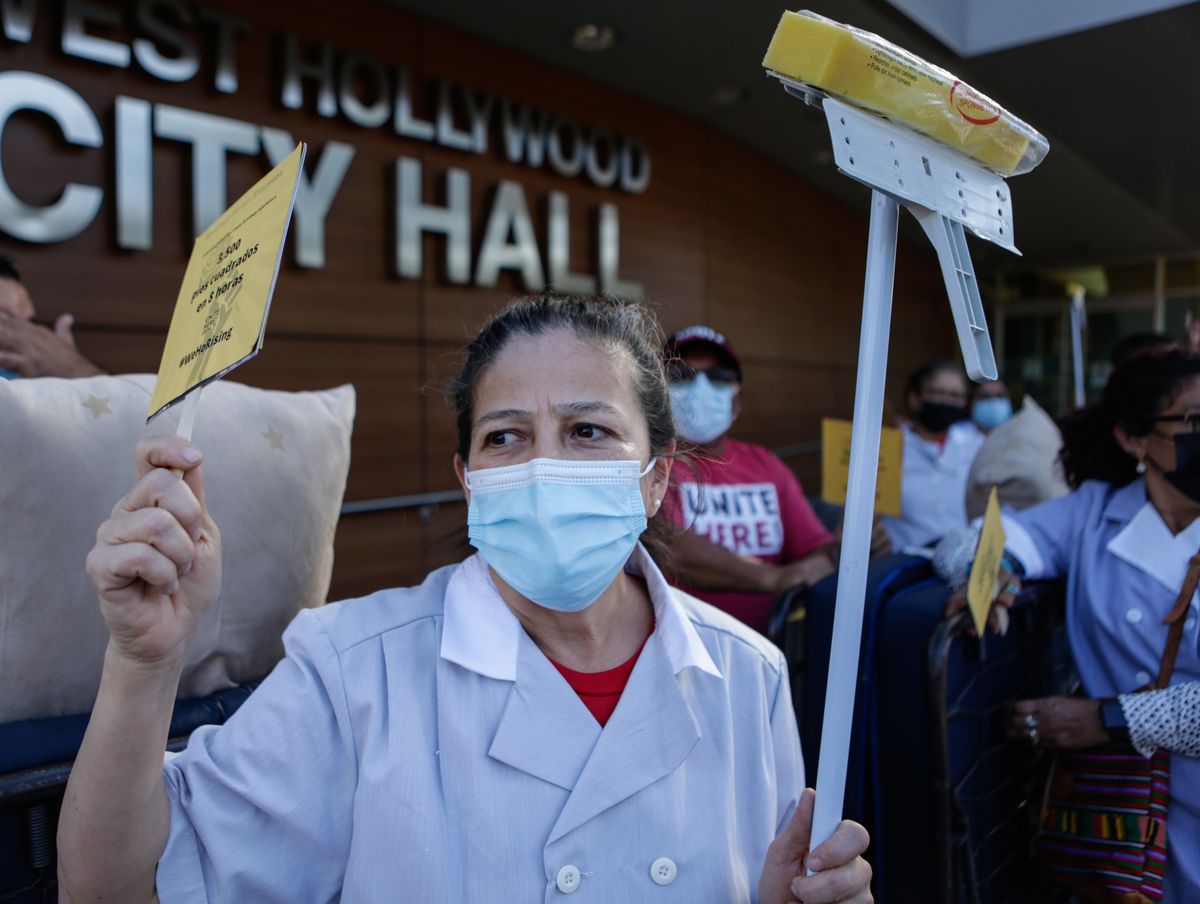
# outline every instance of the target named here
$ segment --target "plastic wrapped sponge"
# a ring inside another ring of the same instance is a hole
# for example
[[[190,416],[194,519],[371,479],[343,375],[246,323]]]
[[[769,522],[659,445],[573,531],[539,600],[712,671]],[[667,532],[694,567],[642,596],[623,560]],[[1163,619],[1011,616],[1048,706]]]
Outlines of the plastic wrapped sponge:
[[[1037,131],[946,71],[923,60],[873,34],[844,25],[808,11],[784,13],[763,61],[763,67],[882,115],[959,150],[1003,176],[1026,173],[1038,165],[1048,152],[1048,142]]]

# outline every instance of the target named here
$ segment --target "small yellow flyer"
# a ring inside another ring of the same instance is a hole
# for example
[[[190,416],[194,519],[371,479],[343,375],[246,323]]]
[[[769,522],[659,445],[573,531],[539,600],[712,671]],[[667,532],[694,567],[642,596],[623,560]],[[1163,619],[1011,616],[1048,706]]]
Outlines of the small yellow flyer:
[[[989,495],[976,552],[967,588],[967,599],[977,633],[982,636],[991,606],[997,594],[997,585],[1006,539],[999,508],[997,489],[993,487]]]
[[[826,418],[822,422],[822,498],[830,504],[845,505],[849,470],[852,425],[850,421]],[[878,515],[901,515],[901,481],[903,438],[900,430],[884,427],[881,434],[874,512]]]
[[[301,142],[293,152],[243,195],[195,241],[171,321],[148,414],[148,421],[187,395],[193,389],[222,376],[258,353],[261,347],[307,147]]]

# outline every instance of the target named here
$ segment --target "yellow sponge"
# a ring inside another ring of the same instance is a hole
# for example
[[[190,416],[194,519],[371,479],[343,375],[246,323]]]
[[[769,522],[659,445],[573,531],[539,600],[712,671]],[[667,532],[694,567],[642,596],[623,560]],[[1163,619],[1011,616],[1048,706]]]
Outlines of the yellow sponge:
[[[868,32],[857,30],[805,10],[799,13],[784,12],[763,61],[764,67],[899,122],[961,151],[1004,176],[1027,172],[1040,163],[1048,150],[1048,142],[1037,131],[949,73]]]

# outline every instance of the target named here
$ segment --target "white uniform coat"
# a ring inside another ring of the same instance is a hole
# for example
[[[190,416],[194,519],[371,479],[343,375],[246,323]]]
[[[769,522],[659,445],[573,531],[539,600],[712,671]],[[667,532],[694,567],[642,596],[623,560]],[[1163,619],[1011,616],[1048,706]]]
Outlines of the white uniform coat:
[[[970,468],[985,439],[984,434],[971,422],[963,421],[951,425],[943,445],[922,439],[909,424],[903,427],[903,453],[901,487],[901,516],[883,516],[882,521],[890,536],[895,550],[926,546],[967,525],[966,500],[967,484]]]
[[[172,811],[169,841],[158,866],[157,885],[161,901],[249,904],[335,902],[455,902],[751,902],[767,846],[793,812],[805,779],[783,656],[768,641],[712,607],[671,588],[639,546],[626,568],[645,575],[657,620],[612,717],[603,729],[503,603],[480,556],[433,573],[422,585],[301,612],[285,634],[286,657],[225,726],[202,728],[163,771]]]

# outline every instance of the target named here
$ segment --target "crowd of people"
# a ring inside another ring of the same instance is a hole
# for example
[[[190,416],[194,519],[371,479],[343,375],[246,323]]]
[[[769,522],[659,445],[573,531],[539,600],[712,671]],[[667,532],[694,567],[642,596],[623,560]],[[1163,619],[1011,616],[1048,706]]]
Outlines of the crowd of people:
[[[198,729],[185,752],[162,763],[177,681],[198,619],[220,592],[220,531],[204,505],[203,450],[172,436],[139,445],[136,482],[100,529],[86,566],[111,635],[98,700],[66,794],[59,835],[63,900],[292,901],[298,886],[313,900],[523,900],[596,886],[605,900],[641,900],[651,882],[698,900],[825,903],[871,901],[866,830],[849,821],[811,851],[812,809],[783,655],[762,636],[778,595],[836,578],[839,527],[821,520],[792,469],[768,449],[734,437],[747,389],[735,344],[710,326],[695,325],[656,342],[657,325],[643,305],[545,294],[515,301],[488,321],[470,345],[453,393],[459,434],[453,462],[466,496],[472,557],[431,574],[423,584],[302,613],[285,634],[286,657],[227,726]],[[991,489],[998,488],[1009,543],[995,605],[1009,607],[1025,581],[1064,576],[1071,655],[1083,685],[1080,696],[1021,701],[1009,718],[1013,738],[1065,751],[1127,740],[1141,755],[1171,754],[1167,901],[1200,895],[1200,653],[1195,602],[1174,600],[1200,546],[1200,357],[1160,336],[1136,336],[1119,346],[1103,397],[1057,424],[1029,395],[1018,408],[1004,379],[973,386],[957,363],[936,360],[915,371],[903,388],[901,514],[878,519],[872,553],[930,551],[972,533]],[[44,326],[12,262],[0,258],[0,377],[88,377],[102,372],[75,349],[69,315]],[[1168,642],[1168,613],[1183,624],[1170,687],[1146,693]]]
[[[1130,847],[1116,855],[1117,871],[1096,867],[1086,831],[1055,842],[1071,889],[1085,900],[1098,888],[1132,902],[1192,900],[1200,894],[1200,616],[1194,591],[1200,574],[1200,354],[1156,334],[1137,334],[1117,343],[1108,384],[1099,400],[1056,423],[1028,396],[1016,414],[1004,379],[970,386],[960,366],[943,360],[920,367],[906,382],[901,515],[882,519],[894,550],[958,549],[968,554],[958,567],[969,570],[988,493],[995,487],[1005,516],[1006,568],[997,581],[996,607],[1011,607],[1025,580],[1065,578],[1067,635],[1080,693],[1018,702],[1009,717],[1010,736],[1053,751],[1097,750],[1104,757],[1162,757],[1169,765],[1169,801],[1165,806],[1166,844],[1139,822],[1155,854],[1136,849],[1135,833],[1119,835]],[[764,603],[736,593],[780,588],[773,580],[810,583],[832,572],[835,552],[791,474],[768,451],[729,439],[741,394],[741,368],[726,339],[707,327],[694,327],[673,336],[666,346],[680,431],[702,455],[695,475],[676,480],[684,535],[675,541],[682,579],[712,602],[761,629]],[[739,486],[751,496],[766,484],[780,516],[768,530],[735,528],[727,485]],[[1119,785],[1109,776],[1108,798],[1086,815],[1135,813],[1111,800]],[[954,614],[966,602],[962,593],[953,596],[946,612]],[[1167,862],[1132,868],[1138,856]],[[1095,830],[1102,844],[1117,830]],[[765,536],[778,540],[768,548],[755,547]]]

